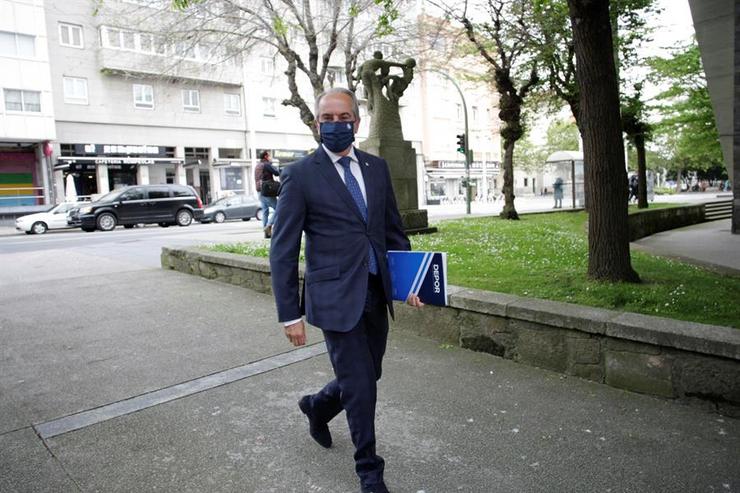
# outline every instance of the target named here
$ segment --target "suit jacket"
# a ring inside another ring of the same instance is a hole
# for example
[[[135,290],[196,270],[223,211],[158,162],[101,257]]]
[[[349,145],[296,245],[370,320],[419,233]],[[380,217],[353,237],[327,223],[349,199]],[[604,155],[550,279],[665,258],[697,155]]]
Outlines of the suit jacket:
[[[275,223],[273,227],[270,257],[272,284],[280,322],[284,322],[300,318],[305,313],[308,322],[325,330],[347,332],[357,325],[364,309],[368,283],[368,246],[370,241],[375,250],[387,305],[393,315],[390,278],[386,256],[387,250],[410,250],[410,243],[403,229],[394,194],[387,164],[383,159],[355,149],[366,189],[368,213],[367,225],[330,158],[321,145],[317,151],[283,170]],[[302,303],[299,297],[298,260],[302,235],[305,231],[305,277]]]

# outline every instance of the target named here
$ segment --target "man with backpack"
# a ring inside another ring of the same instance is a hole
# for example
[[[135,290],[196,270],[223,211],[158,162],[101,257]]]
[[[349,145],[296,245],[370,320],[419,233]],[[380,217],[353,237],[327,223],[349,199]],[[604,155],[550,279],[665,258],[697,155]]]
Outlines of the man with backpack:
[[[261,205],[263,229],[265,238],[271,238],[272,234],[272,228],[275,218],[275,214],[270,215],[270,208],[275,212],[277,205],[277,193],[279,186],[278,182],[274,180],[273,176],[279,176],[279,171],[275,169],[270,160],[270,155],[268,151],[265,151],[260,154],[260,162],[256,165],[254,174],[255,182]]]

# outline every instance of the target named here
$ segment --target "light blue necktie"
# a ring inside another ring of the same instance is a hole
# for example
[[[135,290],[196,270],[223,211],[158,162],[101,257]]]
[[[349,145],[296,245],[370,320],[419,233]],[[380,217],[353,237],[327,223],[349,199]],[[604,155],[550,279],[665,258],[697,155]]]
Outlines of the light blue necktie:
[[[351,172],[350,167],[351,159],[347,156],[339,158],[338,163],[343,167],[344,171],[345,183],[365,222],[367,225],[368,215],[368,210],[358,182]],[[370,274],[377,274],[378,270],[377,260],[371,243],[369,246],[368,259],[368,266]]]

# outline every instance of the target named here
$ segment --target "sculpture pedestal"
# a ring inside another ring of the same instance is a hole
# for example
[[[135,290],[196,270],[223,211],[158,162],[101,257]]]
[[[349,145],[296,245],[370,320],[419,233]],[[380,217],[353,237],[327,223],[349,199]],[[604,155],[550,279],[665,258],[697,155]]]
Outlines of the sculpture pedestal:
[[[389,166],[393,188],[405,231],[409,234],[431,233],[436,232],[438,228],[430,228],[428,224],[427,211],[423,209],[418,209],[418,198],[416,168],[416,154],[410,142],[398,138],[394,139],[382,137],[370,137],[357,146],[362,150],[380,157],[386,160]]]

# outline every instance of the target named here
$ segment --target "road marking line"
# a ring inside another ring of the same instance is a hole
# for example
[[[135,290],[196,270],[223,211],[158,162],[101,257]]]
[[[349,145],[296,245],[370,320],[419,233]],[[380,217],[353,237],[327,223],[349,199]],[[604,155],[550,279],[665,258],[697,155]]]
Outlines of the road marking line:
[[[92,409],[87,410],[42,423],[33,425],[38,435],[43,439],[50,438],[122,416],[146,409],[154,406],[260,374],[311,358],[327,352],[324,342],[280,354],[220,372],[133,397]]]

